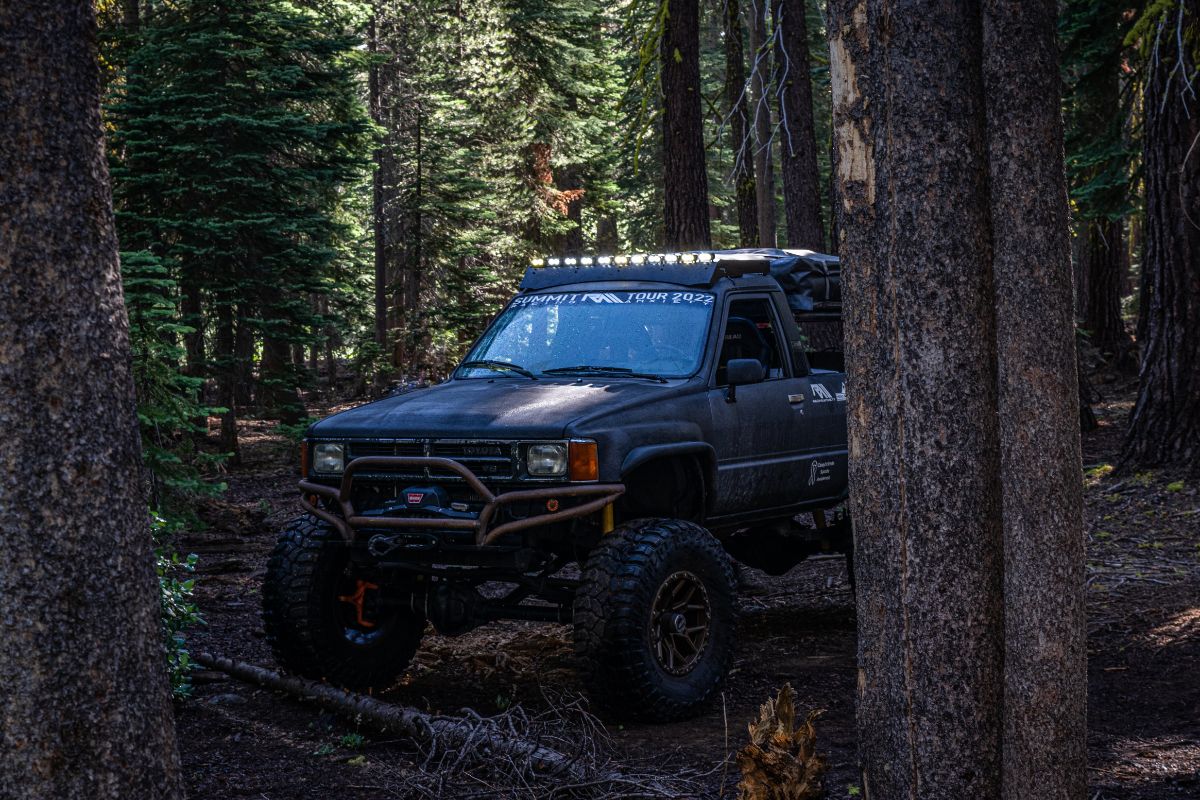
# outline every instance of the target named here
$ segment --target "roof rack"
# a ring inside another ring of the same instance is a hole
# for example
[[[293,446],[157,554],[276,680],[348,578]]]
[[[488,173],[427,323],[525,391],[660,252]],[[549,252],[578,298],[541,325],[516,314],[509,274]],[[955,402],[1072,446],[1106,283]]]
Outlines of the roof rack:
[[[798,270],[829,275],[838,271],[838,257],[812,251],[768,248],[745,248],[730,250],[703,250],[660,253],[535,258],[521,283],[521,289],[539,289],[572,283],[622,280],[663,282],[689,286],[710,286],[723,277],[734,278],[749,275],[773,275],[781,279]]]

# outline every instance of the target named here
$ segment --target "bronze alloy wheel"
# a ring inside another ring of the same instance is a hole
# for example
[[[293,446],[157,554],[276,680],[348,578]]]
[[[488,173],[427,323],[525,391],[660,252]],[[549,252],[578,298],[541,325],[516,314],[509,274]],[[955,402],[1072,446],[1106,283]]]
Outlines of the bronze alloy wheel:
[[[711,612],[708,594],[703,582],[694,574],[688,571],[678,571],[668,576],[660,586],[652,604],[649,626],[650,640],[659,666],[671,675],[684,675],[691,671],[700,660],[708,643]]]
[[[720,543],[701,525],[678,519],[646,518],[625,522],[601,539],[584,562],[574,604],[574,638],[583,680],[596,707],[614,719],[673,721],[695,716],[714,695],[732,664],[737,625],[736,592],[731,559]]]

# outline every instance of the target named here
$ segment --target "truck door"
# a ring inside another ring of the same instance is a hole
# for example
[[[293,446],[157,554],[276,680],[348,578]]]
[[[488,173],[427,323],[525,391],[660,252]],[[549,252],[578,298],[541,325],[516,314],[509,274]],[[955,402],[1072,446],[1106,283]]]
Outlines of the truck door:
[[[723,323],[721,348],[712,379],[709,399],[718,472],[713,514],[719,515],[787,505],[800,501],[803,487],[798,484],[798,476],[810,469],[801,431],[809,392],[807,378],[794,378],[790,358],[786,358],[775,309],[767,295],[736,295],[730,298]],[[764,382],[736,387],[736,402],[729,402],[724,365],[734,358],[756,358],[764,364],[767,376]]]
[[[804,417],[794,433],[800,438],[796,446],[806,454],[800,484],[801,495],[806,501],[839,497],[844,491],[847,479],[847,451],[845,373],[815,368],[807,379],[808,389],[804,403]]]

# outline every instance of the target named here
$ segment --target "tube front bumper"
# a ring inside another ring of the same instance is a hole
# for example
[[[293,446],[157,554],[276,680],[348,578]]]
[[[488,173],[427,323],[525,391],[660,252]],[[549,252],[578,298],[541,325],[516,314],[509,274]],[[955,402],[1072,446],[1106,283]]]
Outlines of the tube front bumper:
[[[474,530],[476,545],[483,546],[508,533],[589,515],[606,508],[625,492],[624,484],[583,484],[510,491],[494,495],[469,468],[449,458],[405,456],[371,456],[357,458],[347,463],[338,488],[305,480],[299,482],[302,506],[310,513],[334,526],[348,543],[352,541],[357,528],[384,528],[462,530]],[[473,519],[420,518],[363,516],[356,512],[351,499],[355,473],[371,467],[382,468],[418,467],[454,473],[463,479],[472,492],[486,503],[478,516]],[[572,507],[508,522],[492,527],[491,523],[500,507],[516,502],[585,497],[595,498]],[[340,515],[319,507],[308,498],[313,495],[332,501],[341,511]]]

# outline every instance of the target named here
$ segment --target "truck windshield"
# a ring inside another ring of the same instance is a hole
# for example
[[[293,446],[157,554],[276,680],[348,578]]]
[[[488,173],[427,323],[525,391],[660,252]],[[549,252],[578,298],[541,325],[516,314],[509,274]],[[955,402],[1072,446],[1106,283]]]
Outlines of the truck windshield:
[[[478,366],[460,367],[457,377],[494,377],[503,373],[480,362],[512,364],[536,375],[604,374],[619,378],[623,372],[638,376],[684,377],[692,375],[699,366],[714,299],[711,293],[684,291],[615,291],[525,295],[516,298],[471,351],[463,363],[475,362]]]

